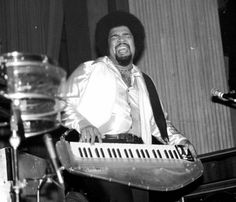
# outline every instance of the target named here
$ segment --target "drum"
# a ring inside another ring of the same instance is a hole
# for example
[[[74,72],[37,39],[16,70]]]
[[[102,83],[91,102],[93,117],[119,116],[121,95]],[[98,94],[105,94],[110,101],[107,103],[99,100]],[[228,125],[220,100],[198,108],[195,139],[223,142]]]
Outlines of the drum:
[[[1,72],[1,82],[5,81],[6,87],[1,93],[2,94],[9,99],[13,101],[17,100],[19,104],[18,104],[24,129],[24,134],[26,138],[48,132],[58,127],[61,122],[60,117],[60,113],[63,109],[65,105],[63,99],[63,87],[66,81],[66,72],[61,68],[51,59],[45,55],[39,55],[27,53],[15,52],[7,53],[0,56]]]

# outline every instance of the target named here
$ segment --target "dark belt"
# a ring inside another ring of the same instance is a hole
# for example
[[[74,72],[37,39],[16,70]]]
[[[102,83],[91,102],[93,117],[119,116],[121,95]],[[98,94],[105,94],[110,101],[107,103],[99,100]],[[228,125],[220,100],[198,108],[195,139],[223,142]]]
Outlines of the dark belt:
[[[143,144],[143,142],[141,138],[129,133],[123,133],[119,134],[113,135],[106,134],[104,139],[103,140],[104,143],[130,143],[139,144]]]

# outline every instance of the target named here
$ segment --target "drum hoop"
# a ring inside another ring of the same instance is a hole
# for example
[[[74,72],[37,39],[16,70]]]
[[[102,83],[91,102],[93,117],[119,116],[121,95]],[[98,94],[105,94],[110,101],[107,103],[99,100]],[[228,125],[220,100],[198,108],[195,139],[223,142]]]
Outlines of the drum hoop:
[[[26,60],[28,61],[10,61],[5,64],[6,66],[7,67],[12,66],[23,65],[21,66],[26,65],[33,64],[35,65],[38,64],[36,65],[41,64],[43,66],[47,65],[49,66],[53,66],[57,67],[57,66],[52,64],[38,61],[30,61]]]
[[[48,129],[36,132],[25,132],[24,136],[27,138],[28,138],[38,135],[46,133],[54,130],[60,126],[60,122],[58,122],[58,124],[57,122],[55,126]]]
[[[61,112],[65,109],[66,105],[66,102],[64,102],[64,105],[60,107],[57,108],[59,109],[56,109],[50,112],[45,113],[31,114],[21,114],[21,116],[22,120],[26,121],[27,120],[38,120],[38,118],[42,118],[43,117],[55,115]]]
[[[35,117],[40,117],[53,115],[58,113],[64,110],[67,104],[66,100],[61,97],[57,96],[51,97],[53,96],[47,96],[39,94],[16,93],[12,94],[5,94],[2,92],[0,92],[0,94],[8,99],[14,100],[15,99],[21,100],[22,99],[36,99],[34,98],[49,100],[55,101],[56,100],[60,101],[60,106],[62,107],[57,107],[59,108],[55,110],[50,112],[37,114],[31,115],[26,115],[22,114],[21,117],[21,118],[25,120],[29,119],[33,119]]]
[[[58,65],[56,61],[49,57],[43,54],[38,54],[26,53],[14,51],[15,52],[4,53],[6,54],[1,55],[0,60],[1,61],[5,63],[8,63],[10,61],[14,62],[19,61],[17,62],[28,61],[37,61],[41,63],[46,63],[54,65]]]
[[[9,94],[3,93],[2,90],[0,94],[9,99],[36,99],[34,98],[38,99],[36,98],[40,99],[38,98],[42,99],[55,100],[55,99],[62,100],[64,101],[62,97],[59,96],[61,95],[56,96],[46,95],[34,93],[11,93]]]
[[[61,109],[57,109],[59,110],[55,110],[51,112],[38,114],[26,114],[28,115],[24,114],[21,114],[21,117],[23,121],[32,120],[39,120],[39,118],[42,119],[42,117],[50,116],[55,115],[61,112],[63,110]]]
[[[54,69],[62,74],[62,76],[66,76],[66,71],[61,67],[60,67],[56,61],[45,55],[41,54],[37,55],[37,54],[24,53],[15,51],[15,52],[6,53],[2,55],[0,55],[0,65],[3,63],[6,68],[18,66],[26,66],[26,65],[30,66],[30,65],[34,66],[38,66],[50,68],[54,68]],[[17,70],[18,69],[14,70],[17,71]]]
[[[46,117],[40,117],[40,119],[39,119],[35,116],[30,117],[31,115],[27,117],[27,115],[21,115],[21,117],[24,116],[26,116],[22,118],[22,121],[26,121],[24,122],[29,121],[49,121],[53,122],[58,121],[56,122],[60,122],[62,121],[56,120],[52,120],[52,119],[45,116]],[[56,116],[56,113],[55,114]]]
[[[66,76],[66,73],[64,69],[58,66],[53,65],[48,63],[32,62],[28,61],[18,61],[16,62],[11,62],[7,64],[6,63],[6,68],[13,68],[15,73],[21,72],[22,71],[24,72],[23,66],[25,68],[39,68],[35,70],[39,70],[41,71],[45,70],[50,70],[50,68],[54,68],[52,70],[58,72],[60,75],[61,73],[61,77]],[[45,68],[46,69],[41,69],[41,68]],[[19,68],[19,67],[23,67],[21,68]],[[18,68],[17,70],[17,66]]]

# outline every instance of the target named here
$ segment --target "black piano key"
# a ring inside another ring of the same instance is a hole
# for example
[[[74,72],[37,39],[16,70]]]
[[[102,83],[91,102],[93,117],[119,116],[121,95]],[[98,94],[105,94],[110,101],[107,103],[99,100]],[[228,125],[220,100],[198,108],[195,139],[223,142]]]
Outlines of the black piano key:
[[[140,149],[141,155],[144,159],[145,158],[145,154],[143,150],[144,149]]]
[[[152,152],[155,158],[157,158],[157,155],[154,149],[153,148]]]
[[[156,150],[158,154],[159,158],[162,158],[161,152],[158,150]]]
[[[100,148],[100,152],[103,158],[105,158],[105,156],[104,152],[102,148]]]
[[[175,156],[176,159],[179,159],[179,157],[176,151],[174,150],[173,152]]]
[[[140,158],[141,158],[141,156],[138,149],[136,149],[137,156]]]
[[[86,148],[83,148],[83,151],[86,158],[88,158],[88,154],[87,153]]]
[[[97,148],[95,148],[95,152],[98,158],[100,158],[100,156],[99,152]]]
[[[127,159],[128,157],[129,159],[129,157],[128,153],[126,149],[124,149],[124,151]]]
[[[93,156],[90,148],[88,148],[89,156],[90,157],[92,158]]]
[[[83,153],[81,148],[78,148],[80,156],[81,157],[83,158]]]
[[[117,147],[117,153],[120,159],[121,158],[122,158],[121,154],[119,149]]]
[[[174,157],[171,150],[168,150],[168,152],[171,158],[173,159]]]
[[[110,150],[110,148],[107,149],[110,159],[111,157],[112,159],[112,154]]]
[[[148,150],[146,149],[145,151],[147,158],[151,158],[150,157]]]
[[[182,151],[182,145],[177,145],[175,146],[176,148],[177,153],[178,152],[180,159],[183,159],[182,152],[180,152],[180,149]]]
[[[114,148],[112,148],[112,152],[115,158],[117,158],[116,152]]]
[[[133,158],[134,158],[133,154],[131,149],[129,149],[129,153],[132,159]]]
[[[169,158],[168,152],[165,150],[164,151],[166,158]]]

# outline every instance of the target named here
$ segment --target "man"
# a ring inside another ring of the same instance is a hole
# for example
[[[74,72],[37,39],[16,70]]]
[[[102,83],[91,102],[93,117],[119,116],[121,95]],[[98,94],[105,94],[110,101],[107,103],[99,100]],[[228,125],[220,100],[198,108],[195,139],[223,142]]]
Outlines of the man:
[[[72,98],[68,98],[68,106],[65,111],[66,117],[65,125],[78,131],[80,135],[80,141],[94,143],[95,141],[104,142],[137,143],[151,144],[155,142],[172,145],[177,144],[186,145],[195,157],[196,155],[193,145],[184,136],[180,134],[166,118],[164,113],[153,83],[151,79],[145,74],[134,64],[139,58],[144,47],[144,40],[145,36],[143,26],[139,20],[131,14],[122,11],[118,11],[105,16],[97,23],[96,32],[96,47],[101,57],[93,61],[86,62],[79,66],[72,74],[68,80],[67,85],[67,95]],[[123,199],[119,201],[130,201],[130,199]],[[117,200],[117,196],[113,196]]]

